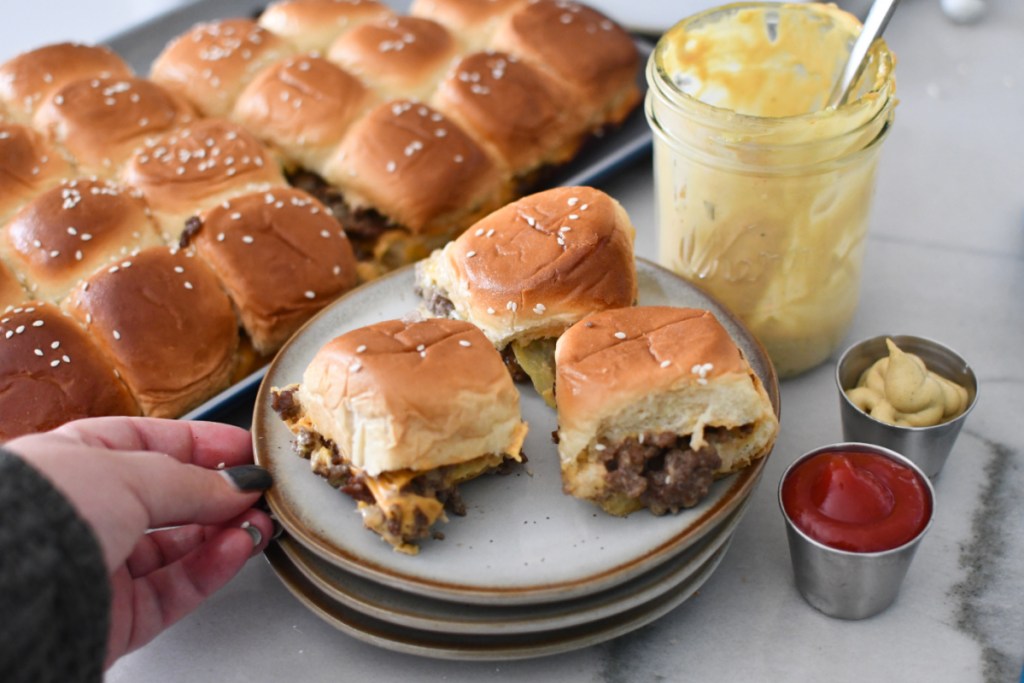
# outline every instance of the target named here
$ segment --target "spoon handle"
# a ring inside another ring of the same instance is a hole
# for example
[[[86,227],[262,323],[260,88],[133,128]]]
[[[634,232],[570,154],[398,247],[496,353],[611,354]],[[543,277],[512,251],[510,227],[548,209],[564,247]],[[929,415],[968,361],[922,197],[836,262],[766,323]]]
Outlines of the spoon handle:
[[[859,76],[863,68],[865,59],[870,48],[874,41],[881,36],[892,15],[899,0],[875,0],[872,5],[864,22],[861,32],[854,43],[840,79],[836,83],[829,98],[828,107],[835,108],[846,102],[850,89]]]

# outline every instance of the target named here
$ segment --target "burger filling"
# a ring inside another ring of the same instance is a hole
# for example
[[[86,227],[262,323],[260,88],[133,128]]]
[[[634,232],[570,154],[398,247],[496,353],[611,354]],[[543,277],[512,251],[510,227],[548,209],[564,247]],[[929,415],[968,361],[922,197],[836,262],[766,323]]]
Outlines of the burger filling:
[[[439,519],[445,519],[446,511],[460,517],[467,512],[456,485],[490,471],[500,471],[514,457],[503,454],[487,454],[472,460],[426,471],[398,470],[371,476],[349,462],[334,442],[301,423],[302,411],[293,388],[273,391],[272,407],[296,434],[295,448],[299,455],[309,460],[314,473],[324,477],[330,484],[356,501],[365,526],[381,536],[398,550],[410,554],[418,553],[417,541],[431,535],[431,527]],[[434,537],[443,537],[437,531]]]
[[[605,475],[606,494],[623,496],[640,502],[655,515],[661,515],[697,505],[708,494],[716,471],[722,466],[722,460],[712,444],[715,435],[729,430],[708,427],[705,431],[706,443],[697,450],[692,449],[689,436],[668,432],[630,437],[615,445],[600,444],[597,450],[597,459],[604,464],[607,471]]]

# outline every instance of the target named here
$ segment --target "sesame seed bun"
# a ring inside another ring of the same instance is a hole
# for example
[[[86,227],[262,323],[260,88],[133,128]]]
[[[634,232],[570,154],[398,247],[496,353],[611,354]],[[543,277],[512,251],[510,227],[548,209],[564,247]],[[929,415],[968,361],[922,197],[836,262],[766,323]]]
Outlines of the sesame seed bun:
[[[426,101],[451,63],[458,56],[458,44],[454,38],[442,25],[427,19],[405,16],[393,16],[382,21],[363,24],[343,34],[331,45],[327,55],[328,59],[357,75],[386,98],[401,97]]]
[[[123,384],[116,376],[112,366],[83,329],[53,304],[33,302],[9,310],[0,317],[0,441],[5,441],[21,435],[48,430],[78,418],[112,415],[138,415],[140,410]]]
[[[524,4],[527,0],[415,0],[410,9],[410,14],[431,19],[445,26],[458,37],[467,51],[478,51],[487,47],[501,18],[520,5]]]
[[[0,252],[16,271],[21,273],[34,298],[57,301],[65,296],[78,281],[103,264],[127,257],[132,250],[163,244],[147,207],[136,192],[99,179],[82,179],[63,183],[40,194],[13,217],[0,238]]]
[[[217,274],[237,308],[241,321],[258,353],[271,354],[319,309],[356,284],[356,265],[352,248],[338,223],[319,202],[298,189],[276,189],[271,192],[244,195],[217,206],[201,215],[201,228],[191,239],[199,255]]]
[[[12,119],[21,123],[29,124],[37,107],[55,91],[76,80],[107,77],[126,78],[133,74],[129,66],[109,48],[102,46],[92,46],[74,43],[61,43],[42,47],[21,54],[0,65],[0,98]]]
[[[363,23],[385,19],[393,13],[387,6],[374,0],[282,0],[272,3],[260,16],[258,22],[264,28],[291,42],[296,49],[303,52],[316,51],[324,52],[339,35]]]
[[[580,97],[583,109],[591,114],[591,123],[594,127],[623,120],[639,101],[640,94],[637,78],[640,63],[638,51],[631,37],[623,28],[595,9],[568,0],[538,0],[523,5],[504,18],[495,34],[492,45],[494,49],[506,51],[549,71]]]
[[[323,58],[308,56],[290,57],[267,68],[243,91],[234,108],[233,119],[262,140],[277,147],[289,163],[308,169],[320,171],[354,120],[376,101],[376,97],[360,80]]]
[[[469,461],[484,454],[513,452],[518,455],[525,429],[520,417],[519,396],[498,354],[478,330],[466,322],[443,320],[413,322],[391,320],[354,330],[332,340],[318,351],[304,373],[297,395],[303,412],[302,421],[336,444],[343,457],[370,475],[405,469],[421,472]]]
[[[492,155],[503,160],[515,176],[524,176],[544,164],[558,164],[569,160],[576,152],[582,140],[584,123],[577,101],[544,72],[505,53],[478,52],[466,56],[453,66],[435,92],[431,104],[461,126],[491,150]]]
[[[195,117],[191,105],[153,82],[138,78],[95,78],[74,81],[55,91],[38,109],[33,120],[33,125],[63,147],[75,161],[79,173],[115,177],[136,149],[144,147],[158,137],[190,122]]]
[[[73,171],[63,154],[55,148],[39,133],[26,126],[12,123],[0,123],[0,225],[37,194],[71,176]]]
[[[169,43],[153,63],[151,74],[152,79],[184,97],[205,116],[220,117],[229,115],[236,99],[243,89],[265,67],[295,52],[291,44],[263,28],[251,19],[233,18],[199,24]]]
[[[64,302],[63,307],[91,333],[96,343],[112,361],[146,415],[161,417],[177,417],[227,386],[233,368],[239,339],[235,315],[230,302],[212,271],[188,251],[164,247],[156,247],[144,250],[122,262],[97,270],[78,285]]]
[[[492,213],[469,228],[461,236],[417,265],[417,287],[425,293],[436,292],[452,303],[452,317],[473,322],[500,350],[511,342],[556,337],[581,318],[596,311],[633,305],[637,291],[633,246],[635,231],[622,205],[606,194],[590,187],[561,187],[527,196]]]
[[[764,387],[732,339],[710,311],[665,307],[635,307],[605,311],[586,317],[563,334],[556,346],[556,374],[559,450],[564,489],[569,494],[596,502],[613,514],[626,514],[645,505],[642,496],[630,496],[611,488],[603,458],[628,439],[669,433],[686,438],[692,451],[710,445],[722,461],[712,474],[718,477],[739,470],[769,452],[777,435],[778,421]]]
[[[380,104],[354,124],[325,169],[326,178],[341,190],[352,208],[372,207],[395,224],[403,226],[414,233],[452,234],[501,204],[510,192],[507,175],[461,128],[427,105],[401,100]]]
[[[152,147],[141,150],[132,157],[123,174],[123,182],[141,190],[168,239],[174,241],[183,229],[186,218],[234,196],[254,191],[286,185],[279,166],[266,149],[254,136],[235,124],[219,119],[202,119],[154,142]]]

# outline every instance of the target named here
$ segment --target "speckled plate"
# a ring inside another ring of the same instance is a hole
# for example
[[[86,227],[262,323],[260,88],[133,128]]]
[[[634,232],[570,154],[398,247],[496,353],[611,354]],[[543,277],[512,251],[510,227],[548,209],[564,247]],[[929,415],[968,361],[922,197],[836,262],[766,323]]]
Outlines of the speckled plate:
[[[393,589],[337,567],[321,559],[287,536],[283,536],[277,544],[295,568],[328,598],[370,617],[401,626],[424,631],[499,636],[567,629],[622,613],[667,594],[699,572],[708,560],[729,541],[747,503],[743,503],[729,518],[685,551],[636,578],[597,594],[569,600],[531,605],[473,605],[440,600]]]
[[[336,601],[321,591],[299,571],[279,546],[272,544],[265,554],[279,579],[296,598],[332,626],[357,639],[382,648],[404,653],[440,659],[490,661],[523,659],[558,654],[602,643],[642,627],[665,615],[691,597],[710,577],[728,550],[730,539],[712,554],[683,581],[654,599],[617,614],[573,627],[533,633],[494,635],[425,631],[373,618]]]
[[[254,407],[253,435],[257,462],[271,470],[276,484],[267,494],[267,502],[292,538],[326,561],[354,574],[391,587],[437,599],[489,605],[528,604],[567,600],[604,591],[639,576],[687,549],[725,520],[747,499],[760,478],[765,458],[741,472],[716,482],[700,505],[672,516],[654,517],[644,511],[622,518],[606,515],[595,506],[562,494],[557,451],[549,436],[556,428],[556,416],[531,389],[522,389],[522,410],[531,428],[524,447],[530,462],[507,476],[484,476],[460,487],[468,513],[439,526],[446,539],[424,541],[418,556],[399,554],[363,526],[353,501],[310,472],[308,462],[294,453],[292,436],[270,407],[270,388],[296,383],[319,348],[335,336],[364,325],[409,314],[416,309],[412,266],[352,291],[319,314],[292,338],[269,366]],[[762,347],[724,308],[688,282],[646,260],[638,260],[639,303],[705,308],[714,312],[739,345],[762,380],[778,412],[778,386],[774,370]]]

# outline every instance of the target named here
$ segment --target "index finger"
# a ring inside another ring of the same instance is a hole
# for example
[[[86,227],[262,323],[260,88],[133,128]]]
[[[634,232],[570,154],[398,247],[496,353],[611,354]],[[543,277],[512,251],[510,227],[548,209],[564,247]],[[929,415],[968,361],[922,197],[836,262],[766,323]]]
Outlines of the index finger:
[[[121,451],[148,451],[164,453],[181,462],[212,469],[226,468],[253,462],[251,435],[247,430],[227,424],[139,417],[101,417],[78,420],[64,425],[55,431],[91,446]]]

